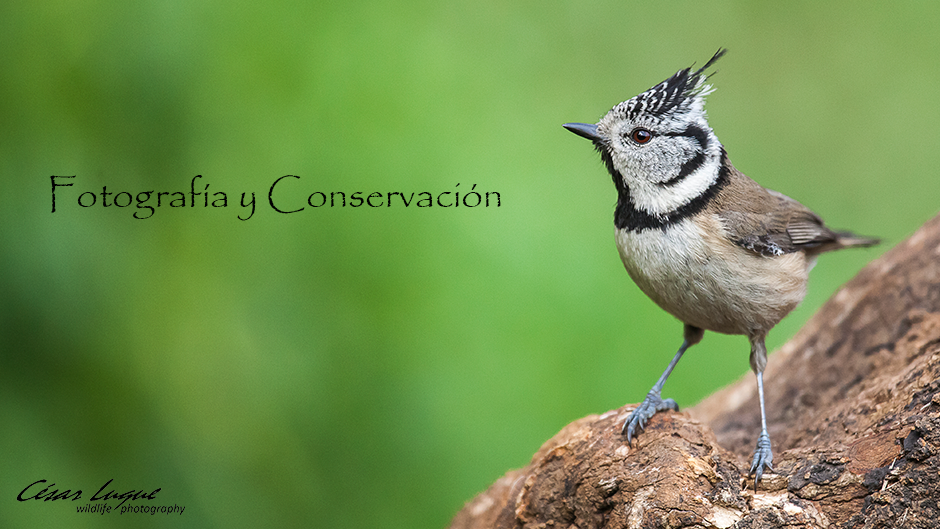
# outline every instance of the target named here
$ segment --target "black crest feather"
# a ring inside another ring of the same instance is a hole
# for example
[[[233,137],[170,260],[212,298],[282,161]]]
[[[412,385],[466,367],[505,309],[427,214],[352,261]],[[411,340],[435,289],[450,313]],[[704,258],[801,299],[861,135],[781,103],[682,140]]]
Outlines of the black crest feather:
[[[704,87],[704,83],[710,75],[706,75],[706,70],[710,67],[728,51],[722,47],[700,68],[693,72],[691,67],[680,70],[669,78],[625,103],[626,105],[625,112],[627,118],[634,119],[641,114],[660,116],[671,112],[686,103]]]

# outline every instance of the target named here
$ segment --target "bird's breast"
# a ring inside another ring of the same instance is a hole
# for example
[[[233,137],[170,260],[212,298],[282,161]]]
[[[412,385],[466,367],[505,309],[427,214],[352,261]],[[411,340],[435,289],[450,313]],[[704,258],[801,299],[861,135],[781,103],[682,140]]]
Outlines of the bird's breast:
[[[665,228],[637,231],[617,230],[616,236],[618,249],[625,268],[640,289],[662,308],[684,322],[704,329],[722,333],[751,335],[765,334],[804,298],[808,270],[805,257],[801,251],[774,257],[762,257],[737,246],[724,237],[720,222],[716,217],[704,214],[669,225]]]

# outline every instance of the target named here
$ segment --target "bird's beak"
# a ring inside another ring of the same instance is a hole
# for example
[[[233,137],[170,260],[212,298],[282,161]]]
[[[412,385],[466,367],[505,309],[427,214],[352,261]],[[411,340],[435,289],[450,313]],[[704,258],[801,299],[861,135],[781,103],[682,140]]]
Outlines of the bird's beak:
[[[594,141],[598,141],[603,140],[603,137],[598,134],[597,125],[582,123],[567,123],[563,125],[563,127],[581,137]]]

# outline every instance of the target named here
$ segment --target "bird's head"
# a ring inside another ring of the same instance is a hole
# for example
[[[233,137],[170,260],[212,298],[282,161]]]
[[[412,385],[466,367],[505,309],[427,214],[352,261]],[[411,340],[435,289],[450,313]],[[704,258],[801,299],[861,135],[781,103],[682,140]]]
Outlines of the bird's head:
[[[646,91],[613,107],[597,124],[568,123],[565,128],[592,141],[602,157],[618,188],[632,196],[636,206],[650,214],[664,214],[697,197],[715,179],[706,173],[717,173],[722,147],[707,121],[704,109],[705,96],[712,91],[706,72],[727,50],[721,49],[700,69],[685,68]]]

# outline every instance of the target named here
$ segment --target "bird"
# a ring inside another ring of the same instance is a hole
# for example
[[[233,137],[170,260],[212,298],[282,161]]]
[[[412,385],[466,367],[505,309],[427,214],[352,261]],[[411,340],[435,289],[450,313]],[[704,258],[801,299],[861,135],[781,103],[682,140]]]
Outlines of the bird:
[[[801,302],[805,295],[809,273],[820,253],[844,248],[873,246],[880,240],[830,229],[817,214],[788,196],[762,186],[732,166],[725,148],[709,125],[704,108],[705,97],[713,91],[707,70],[728,51],[721,47],[701,69],[685,68],[644,92],[616,105],[595,124],[567,123],[562,127],[594,143],[618,193],[614,216],[616,243],[623,265],[634,282],[655,303],[683,323],[683,342],[659,379],[626,420],[622,429],[629,445],[656,412],[679,409],[675,400],[661,398],[664,384],[686,350],[701,341],[705,331],[746,336],[750,343],[749,364],[756,376],[761,417],[761,427],[748,476],[755,476],[755,488],[766,470],[773,471],[773,452],[767,426],[763,374],[768,361],[765,339],[769,331]]]

